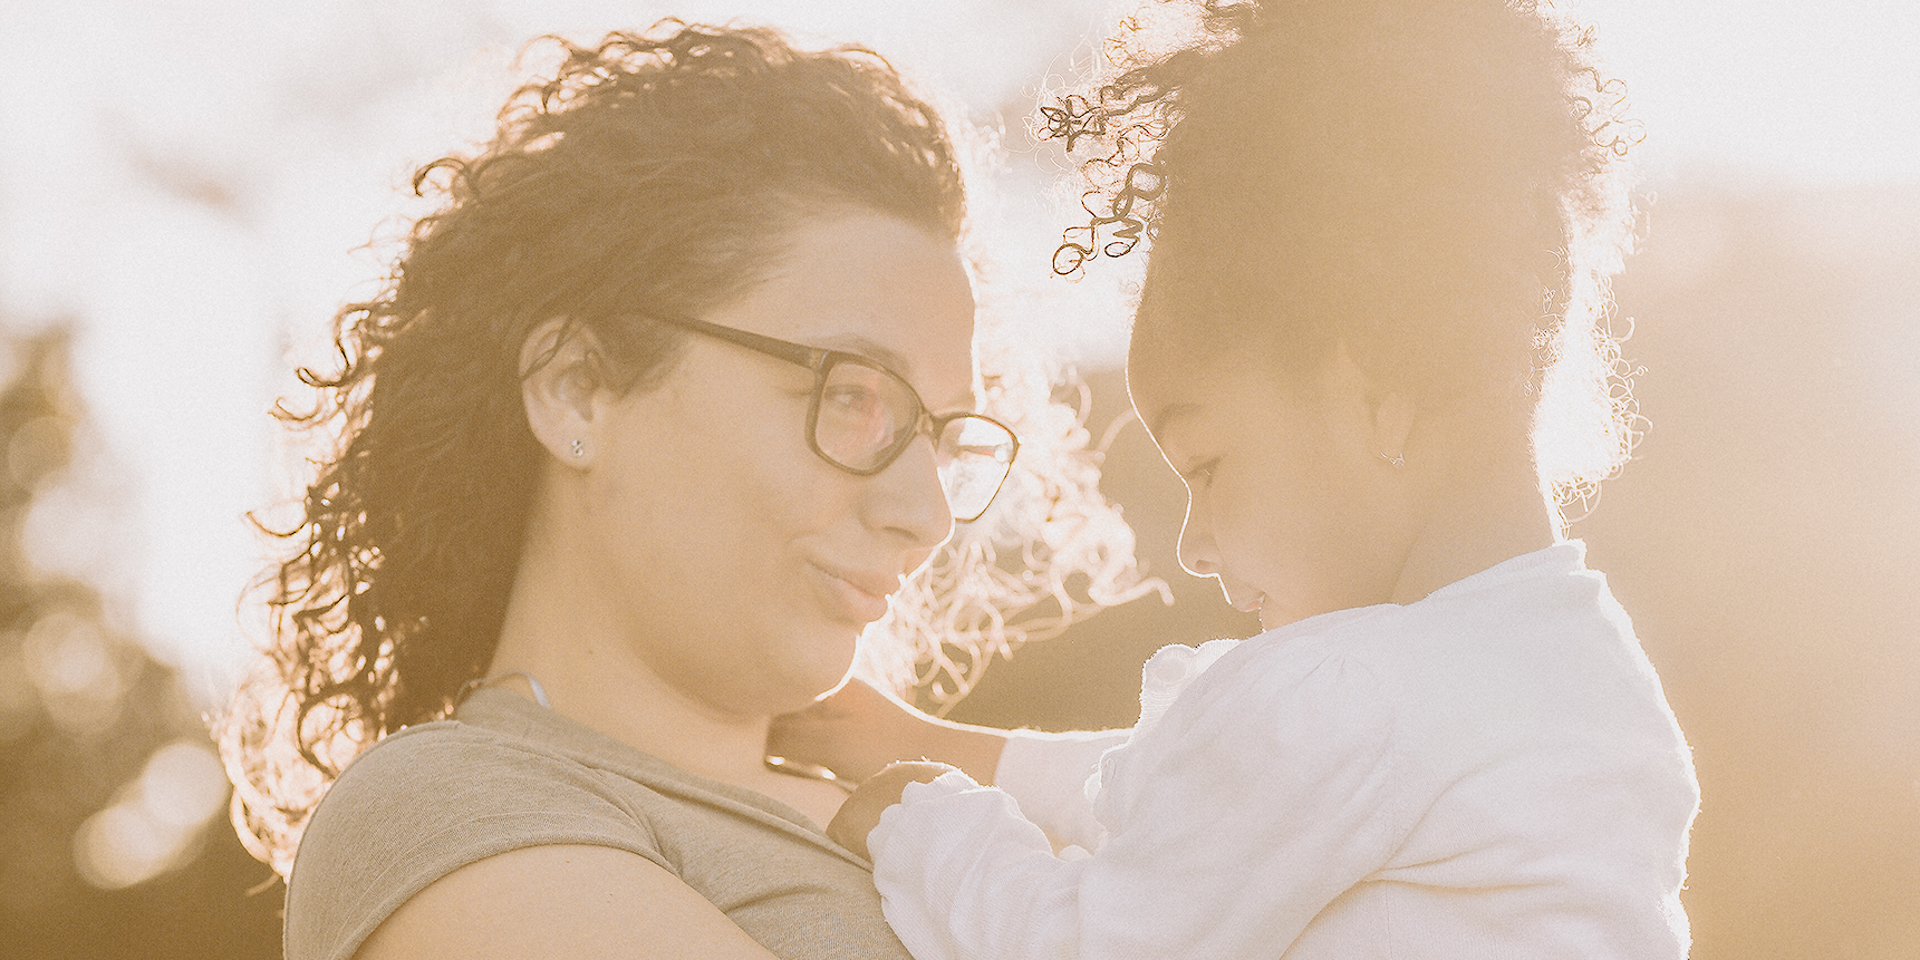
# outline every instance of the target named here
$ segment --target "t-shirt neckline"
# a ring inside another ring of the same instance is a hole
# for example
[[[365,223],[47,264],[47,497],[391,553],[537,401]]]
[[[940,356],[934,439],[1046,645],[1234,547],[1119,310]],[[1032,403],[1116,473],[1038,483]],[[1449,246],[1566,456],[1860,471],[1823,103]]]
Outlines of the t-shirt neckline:
[[[652,787],[668,787],[690,799],[706,801],[717,798],[744,805],[783,820],[817,838],[825,840],[823,828],[799,810],[764,793],[689,771],[537,704],[509,690],[481,687],[471,692],[456,710],[453,719],[517,739],[537,730],[546,745],[593,767],[607,769]]]

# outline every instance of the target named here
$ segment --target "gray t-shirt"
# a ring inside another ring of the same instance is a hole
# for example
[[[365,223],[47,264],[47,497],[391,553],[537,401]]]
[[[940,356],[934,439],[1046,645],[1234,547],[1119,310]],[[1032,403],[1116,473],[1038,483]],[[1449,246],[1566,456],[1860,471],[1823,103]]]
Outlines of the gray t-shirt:
[[[505,691],[480,689],[460,707],[454,720],[417,725],[386,738],[354,761],[329,791],[308,824],[288,883],[284,945],[288,960],[347,960],[392,912],[427,885],[463,866],[513,849],[548,844],[592,844],[626,850],[659,864],[699,892],[772,953],[788,960],[909,957],[884,921],[867,863],[832,842],[800,812],[756,792],[691,774]]]

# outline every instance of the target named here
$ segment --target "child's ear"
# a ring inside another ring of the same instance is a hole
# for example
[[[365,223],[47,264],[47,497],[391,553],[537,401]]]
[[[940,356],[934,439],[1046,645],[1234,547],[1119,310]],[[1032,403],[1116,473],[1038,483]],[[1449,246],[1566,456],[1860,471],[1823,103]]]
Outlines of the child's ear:
[[[538,325],[524,341],[519,358],[523,404],[533,436],[558,461],[574,468],[586,468],[594,457],[593,429],[595,393],[601,388],[598,343],[591,332],[560,318]]]
[[[1416,418],[1417,408],[1411,391],[1406,387],[1375,376],[1355,360],[1345,340],[1338,343],[1333,361],[1335,379],[1366,407],[1370,445],[1383,461],[1396,467],[1404,466],[1404,452]]]

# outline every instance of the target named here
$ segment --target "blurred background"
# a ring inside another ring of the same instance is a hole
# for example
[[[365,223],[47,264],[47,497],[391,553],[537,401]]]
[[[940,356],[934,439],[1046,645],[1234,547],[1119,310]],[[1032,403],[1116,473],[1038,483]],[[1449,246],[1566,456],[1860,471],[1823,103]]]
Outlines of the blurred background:
[[[673,14],[706,21],[739,16],[880,49],[1003,143],[977,207],[998,296],[1031,301],[1030,345],[1079,368],[1091,382],[1094,436],[1123,412],[1124,270],[1069,285],[1047,278],[1047,256],[1065,218],[1057,149],[1029,144],[1022,125],[1040,94],[1076,75],[1111,20],[1107,0],[1013,0],[618,3],[595,0],[317,0],[310,2],[107,0],[70,4],[0,0],[0,815],[0,956],[25,957],[277,957],[281,887],[240,849],[225,821],[226,786],[204,730],[258,635],[257,614],[236,601],[267,555],[242,516],[287,501],[300,488],[299,450],[266,415],[297,362],[323,362],[330,314],[380,276],[381,253],[417,210],[402,189],[413,167],[486,136],[523,41],[553,31],[580,40]],[[1649,431],[1636,459],[1575,529],[1635,620],[1695,752],[1703,792],[1686,897],[1699,959],[1920,957],[1920,199],[1920,11],[1904,0],[1583,0],[1649,138],[1640,149],[1647,239],[1615,288]],[[954,717],[1056,729],[1131,724],[1140,663],[1157,645],[1257,630],[1173,561],[1183,493],[1135,424],[1115,433],[1104,485],[1138,529],[1146,565],[1173,587],[1173,606],[1151,597],[1097,616],[994,667]]]

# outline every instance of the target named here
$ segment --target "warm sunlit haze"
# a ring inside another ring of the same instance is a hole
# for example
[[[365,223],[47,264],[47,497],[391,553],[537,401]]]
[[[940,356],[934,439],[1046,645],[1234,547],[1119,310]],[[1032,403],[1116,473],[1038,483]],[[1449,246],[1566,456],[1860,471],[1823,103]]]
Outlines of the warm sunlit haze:
[[[1095,436],[1126,402],[1119,375],[1138,264],[1101,263],[1077,284],[1049,276],[1049,257],[1075,206],[1070,158],[1026,132],[1035,104],[1084,70],[1117,8],[1106,0],[748,0],[667,4],[584,0],[351,0],[295,4],[216,0],[58,4],[0,0],[0,330],[11,342],[65,328],[75,410],[70,458],[11,519],[28,579],[71,581],[98,592],[98,627],[47,616],[0,643],[0,746],[21,739],[40,703],[64,736],[102,738],[104,703],[145,687],[110,637],[131,637],[185,687],[181,717],[218,709],[264,627],[259,605],[240,601],[275,549],[246,519],[287,522],[313,453],[269,416],[277,398],[306,404],[293,367],[330,364],[329,320],[342,303],[371,293],[419,201],[405,189],[415,167],[487,137],[524,41],[547,32],[581,41],[662,18],[772,22],[811,42],[852,41],[878,49],[979,135],[974,204],[981,299],[1004,318],[990,335],[1091,373]],[[1920,957],[1920,444],[1920,7],[1904,0],[1581,0],[1646,139],[1636,147],[1642,239],[1614,290],[1645,433],[1629,465],[1572,526],[1634,619],[1695,753],[1704,799],[1693,841],[1688,907],[1701,960]],[[1117,434],[1105,487],[1139,529],[1148,571],[1177,584],[1171,613],[1150,598],[1090,620],[1085,632],[1025,648],[955,715],[1040,726],[1126,724],[1145,652],[1235,623],[1211,588],[1180,573],[1172,557],[1179,489],[1136,427]],[[168,733],[77,779],[75,801],[48,784],[38,804],[70,807],[75,825],[52,841],[6,848],[19,876],[0,872],[0,909],[22,916],[54,908],[29,878],[64,871],[93,891],[154,889],[224,837],[224,788],[212,750],[174,719]],[[25,429],[3,451],[17,479],[38,450]],[[29,370],[30,350],[0,351],[0,381]]]

